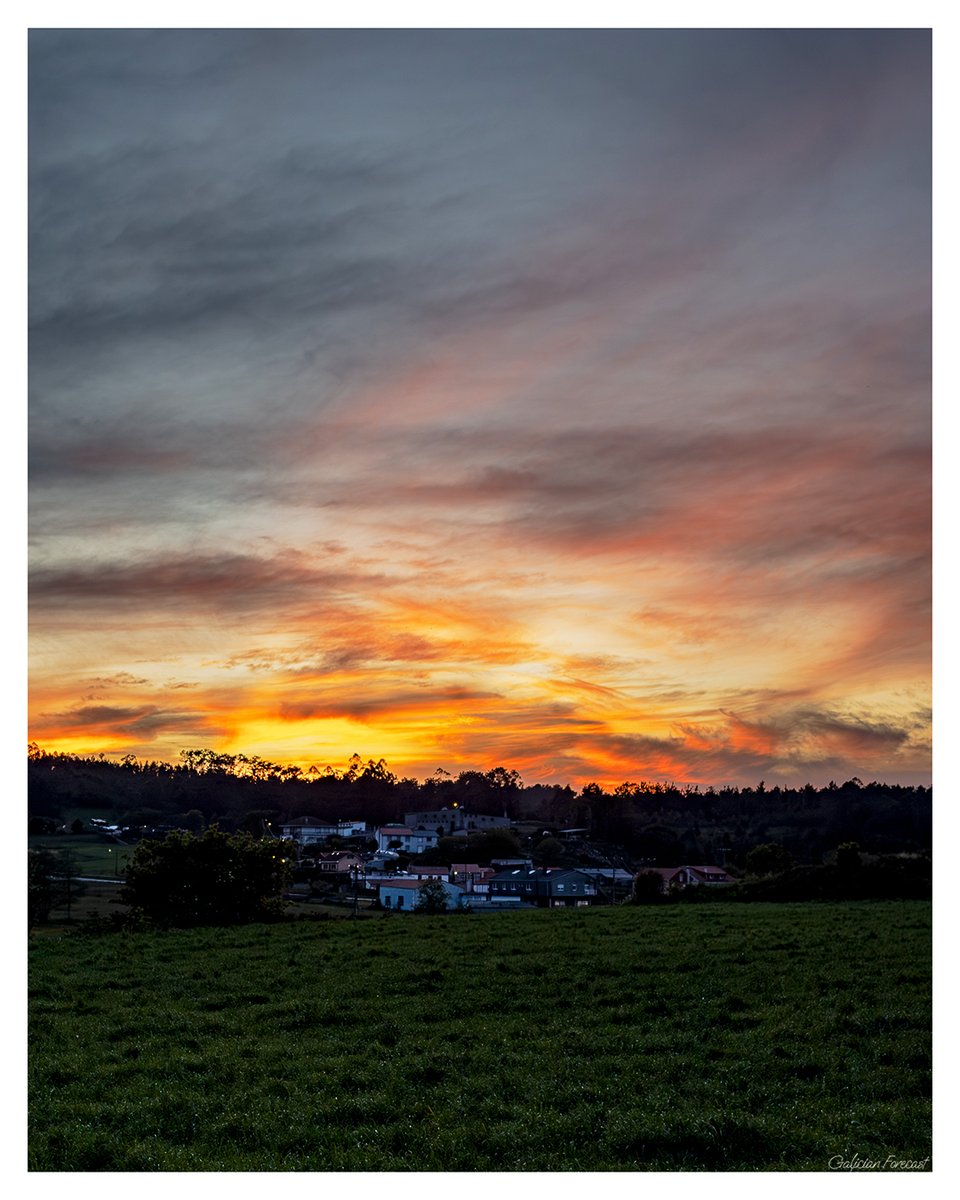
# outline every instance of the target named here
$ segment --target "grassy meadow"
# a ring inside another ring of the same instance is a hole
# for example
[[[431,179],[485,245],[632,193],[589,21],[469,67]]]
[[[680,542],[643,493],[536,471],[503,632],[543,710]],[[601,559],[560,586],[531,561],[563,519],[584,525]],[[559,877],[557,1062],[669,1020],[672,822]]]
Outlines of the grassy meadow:
[[[922,1160],[930,1154],[930,905],[906,901],[821,904],[747,904],[541,911],[441,917],[402,916],[187,931],[31,938],[31,1169],[37,1171],[460,1171],[825,1170],[832,1155]]]
[[[87,833],[78,835],[65,834],[32,836],[28,838],[28,849],[47,849],[59,854],[69,854],[74,874],[109,879],[123,876],[128,861],[132,856],[135,846],[119,843],[103,834]]]

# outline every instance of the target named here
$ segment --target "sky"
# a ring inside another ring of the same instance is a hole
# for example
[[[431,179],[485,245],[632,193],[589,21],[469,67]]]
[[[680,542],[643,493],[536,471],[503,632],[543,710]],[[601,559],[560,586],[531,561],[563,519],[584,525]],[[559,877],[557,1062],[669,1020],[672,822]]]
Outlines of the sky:
[[[665,780],[698,783],[930,782],[931,119],[929,31],[905,29],[48,30],[29,35],[29,298],[30,738],[46,749],[171,760],[195,746],[341,770],[354,752],[412,777],[505,765],[533,784]]]

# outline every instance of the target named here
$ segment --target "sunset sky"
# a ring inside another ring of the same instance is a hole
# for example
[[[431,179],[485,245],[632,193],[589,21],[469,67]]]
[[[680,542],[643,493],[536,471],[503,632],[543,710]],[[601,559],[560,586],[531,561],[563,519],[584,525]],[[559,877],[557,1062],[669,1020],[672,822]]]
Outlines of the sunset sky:
[[[30,37],[30,737],[46,749],[169,760],[192,746],[341,769],[354,751],[412,777],[504,764],[536,782],[826,783],[830,778],[930,782],[930,33],[920,30],[92,30],[34,31]]]

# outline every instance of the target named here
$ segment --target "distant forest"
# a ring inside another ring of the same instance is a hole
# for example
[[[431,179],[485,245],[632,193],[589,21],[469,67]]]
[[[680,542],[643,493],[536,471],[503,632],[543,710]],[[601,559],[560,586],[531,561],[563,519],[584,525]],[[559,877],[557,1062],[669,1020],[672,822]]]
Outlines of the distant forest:
[[[503,767],[449,775],[441,771],[423,781],[395,776],[383,759],[364,761],[355,754],[343,771],[279,765],[254,756],[221,754],[205,749],[185,750],[178,764],[46,752],[33,743],[28,750],[29,816],[35,820],[82,819],[84,810],[131,828],[163,826],[199,830],[215,822],[224,830],[259,829],[264,819],[276,823],[304,815],[326,820],[354,818],[376,825],[402,820],[405,812],[459,806],[476,813],[506,815],[519,825],[539,824],[546,830],[582,829],[589,839],[619,846],[636,860],[663,865],[698,861],[740,864],[753,846],[771,841],[786,847],[798,862],[817,863],[841,842],[856,841],[868,854],[931,852],[932,789],[853,779],[820,787],[721,787],[678,786],[657,782],[625,782],[610,792],[591,782],[578,791],[568,786],[524,785],[517,772]]]

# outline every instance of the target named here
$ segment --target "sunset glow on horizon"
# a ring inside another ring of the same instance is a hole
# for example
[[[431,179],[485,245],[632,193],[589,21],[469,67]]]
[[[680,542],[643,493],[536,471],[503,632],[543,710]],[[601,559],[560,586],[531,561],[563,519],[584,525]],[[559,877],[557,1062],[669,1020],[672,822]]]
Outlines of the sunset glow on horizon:
[[[31,32],[30,738],[47,750],[168,760],[195,746],[339,771],[354,752],[410,777],[506,765],[530,784],[662,780],[707,785],[930,781],[930,35],[924,30],[89,30]]]

